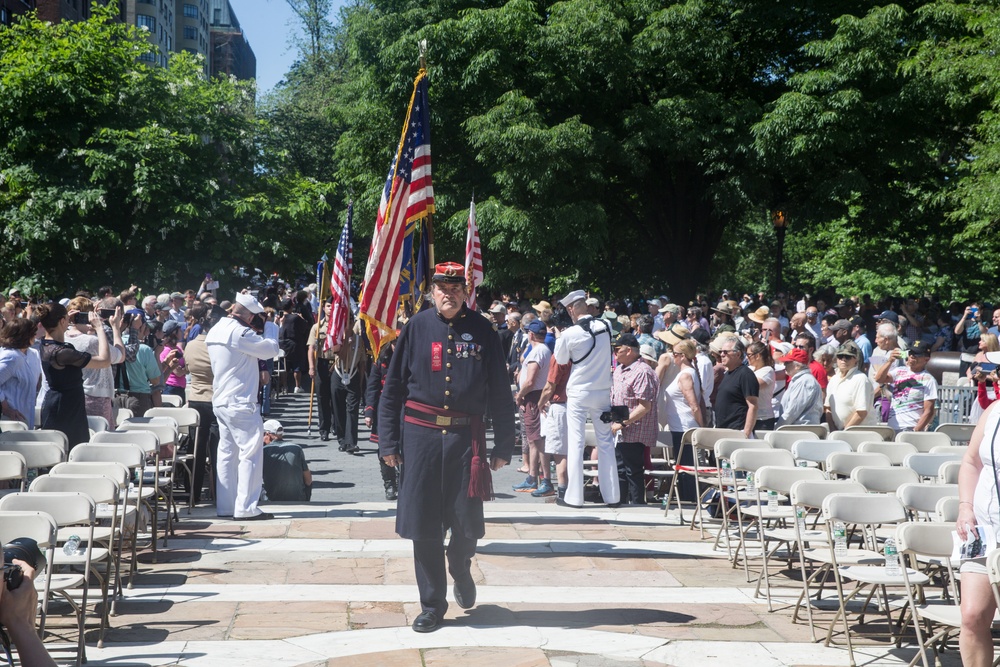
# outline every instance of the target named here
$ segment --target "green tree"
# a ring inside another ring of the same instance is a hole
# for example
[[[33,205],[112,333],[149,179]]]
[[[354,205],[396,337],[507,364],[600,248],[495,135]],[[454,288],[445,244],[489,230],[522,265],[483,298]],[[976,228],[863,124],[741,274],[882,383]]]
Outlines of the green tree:
[[[372,220],[415,68],[417,40],[428,39],[439,256],[460,257],[469,196],[476,192],[488,283],[497,289],[575,282],[622,290],[642,285],[683,298],[710,280],[708,268],[727,226],[771,205],[773,180],[758,157],[751,128],[784,90],[788,74],[808,66],[815,57],[799,50],[803,43],[832,32],[832,18],[863,4],[850,2],[748,2],[593,0],[483,2],[367,0],[345,11],[337,46],[344,59],[343,81],[329,105],[334,124],[345,128],[335,149],[339,181],[359,194],[358,220]]]

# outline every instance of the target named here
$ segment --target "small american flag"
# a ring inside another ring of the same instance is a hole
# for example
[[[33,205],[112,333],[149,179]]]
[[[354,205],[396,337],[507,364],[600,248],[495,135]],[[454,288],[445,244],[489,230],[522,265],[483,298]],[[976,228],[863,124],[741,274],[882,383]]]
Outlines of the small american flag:
[[[399,301],[399,286],[403,247],[408,223],[426,218],[435,211],[431,169],[430,133],[427,74],[422,68],[417,75],[396,155],[392,161],[380,203],[360,300],[360,317],[366,322],[372,350],[377,357],[384,343],[395,338],[396,320]]]
[[[483,283],[484,275],[483,264],[479,232],[476,220],[476,211],[474,198],[470,205],[466,244],[465,266],[468,288],[467,307],[476,311],[476,288]]]
[[[350,298],[350,283],[353,267],[353,201],[348,206],[347,218],[339,242],[332,272],[330,285],[332,305],[324,349],[329,350],[343,342],[347,330],[351,303]]]

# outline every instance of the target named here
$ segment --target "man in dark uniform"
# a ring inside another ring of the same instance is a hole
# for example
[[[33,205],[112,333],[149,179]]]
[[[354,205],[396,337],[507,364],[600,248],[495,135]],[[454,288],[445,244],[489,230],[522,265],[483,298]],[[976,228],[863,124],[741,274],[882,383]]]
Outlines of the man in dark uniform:
[[[404,538],[413,540],[415,569],[422,611],[412,624],[416,632],[430,632],[438,628],[447,610],[444,535],[451,528],[447,552],[448,569],[455,582],[453,593],[459,606],[467,609],[475,605],[476,587],[469,570],[478,539],[484,536],[483,498],[492,497],[488,469],[498,470],[510,461],[514,443],[514,406],[499,338],[488,321],[465,307],[467,291],[463,266],[453,262],[436,265],[431,292],[436,308],[417,313],[401,331],[388,371],[379,408],[379,452],[389,466],[403,464],[395,531]],[[493,419],[494,443],[490,464],[486,464],[484,415],[488,409]]]
[[[370,441],[375,445],[379,444],[378,408],[395,345],[395,341],[383,347],[378,357],[372,365],[367,379],[366,398],[366,405],[364,409],[366,427],[371,428]],[[388,465],[383,458],[379,457],[380,472],[384,484],[386,500],[393,501],[397,500],[398,494],[398,469]]]

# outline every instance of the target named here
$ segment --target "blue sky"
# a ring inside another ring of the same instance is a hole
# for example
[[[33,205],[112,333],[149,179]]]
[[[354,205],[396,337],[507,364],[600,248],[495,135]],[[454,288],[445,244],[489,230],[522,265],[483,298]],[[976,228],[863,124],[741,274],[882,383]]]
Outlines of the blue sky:
[[[283,78],[285,74],[296,59],[296,49],[291,44],[290,37],[300,31],[285,0],[231,0],[232,6],[239,20],[244,33],[256,56],[258,92],[263,93],[268,91]],[[343,3],[339,0],[335,0],[332,20],[336,18],[336,12]]]

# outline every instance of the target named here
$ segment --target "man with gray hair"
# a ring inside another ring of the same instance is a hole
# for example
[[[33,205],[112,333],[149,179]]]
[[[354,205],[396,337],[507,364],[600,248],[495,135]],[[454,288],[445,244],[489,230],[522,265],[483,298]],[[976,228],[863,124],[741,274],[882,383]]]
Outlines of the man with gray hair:
[[[882,421],[887,421],[891,402],[891,392],[884,388],[885,386],[876,380],[880,367],[891,359],[891,351],[900,347],[897,326],[890,321],[886,319],[880,322],[876,328],[875,345],[870,356],[867,374],[873,385],[877,414]],[[899,358],[895,358],[893,364],[889,366],[889,371],[904,365]]]
[[[588,416],[594,427],[598,453],[598,477],[602,499],[609,505],[617,506],[620,501],[620,489],[617,477],[617,462],[610,422],[600,418],[611,410],[612,367],[611,326],[604,320],[589,315],[584,290],[575,290],[560,301],[574,322],[574,326],[568,327],[557,340],[554,356],[557,364],[573,363],[567,384],[567,488],[564,499],[557,499],[558,504],[579,507],[583,506],[583,457],[586,423]]]
[[[267,339],[255,333],[250,324],[252,317],[265,311],[257,299],[248,294],[238,293],[229,315],[211,329],[205,340],[214,376],[212,406],[219,424],[216,503],[218,516],[241,520],[265,520],[274,518],[272,514],[262,512],[257,505],[262,491],[264,430],[258,404],[256,400],[260,379],[259,361],[277,356],[279,348],[276,340]]]

